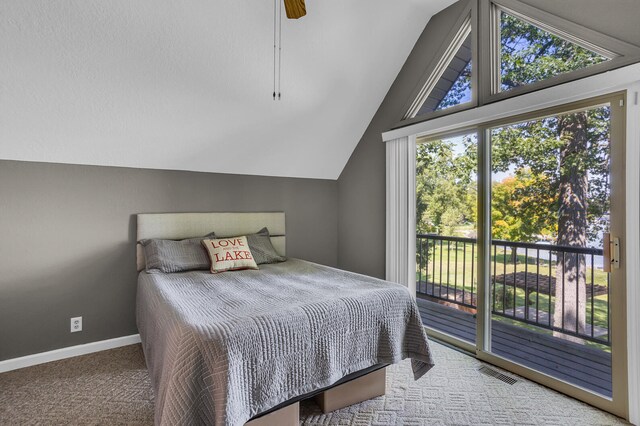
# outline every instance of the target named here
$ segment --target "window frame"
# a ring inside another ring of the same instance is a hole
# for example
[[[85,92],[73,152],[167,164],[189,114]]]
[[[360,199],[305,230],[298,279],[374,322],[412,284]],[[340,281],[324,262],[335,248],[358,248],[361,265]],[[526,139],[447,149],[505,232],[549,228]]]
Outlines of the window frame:
[[[494,102],[590,76],[640,61],[640,48],[630,44],[574,23],[516,0],[481,0],[479,15],[479,23],[481,35],[480,50],[489,53],[489,59],[481,64],[479,77],[483,82],[481,86],[480,105]],[[529,24],[533,25],[556,36],[608,58],[609,60],[584,68],[561,74],[505,91],[501,91],[501,68],[500,55],[501,51],[500,28],[500,15],[502,11]]]
[[[390,131],[480,107],[500,101],[589,77],[640,62],[640,47],[587,28],[534,7],[517,0],[470,0],[463,9],[451,32],[445,38],[431,63],[427,66],[423,75],[395,120],[395,124],[389,128]],[[500,40],[499,15],[496,11],[500,9],[555,35],[600,54],[615,55],[612,59],[581,69],[565,73],[506,91],[496,90],[501,84],[500,67]],[[409,114],[440,63],[444,61],[446,54],[470,14],[471,18],[471,47],[472,51],[471,102],[413,117]]]
[[[460,48],[463,46],[465,40],[470,36],[472,31],[471,17],[470,14],[456,33],[453,41],[447,45],[446,51],[437,63],[433,71],[428,76],[427,80],[412,103],[409,109],[405,114],[404,119],[408,119],[417,117],[424,104],[441,79]],[[471,87],[472,100],[447,108],[446,109],[454,108],[461,105],[465,105],[473,101],[473,84]],[[419,116],[424,116],[441,110],[435,110]],[[472,76],[473,74],[473,59],[472,61]]]
[[[469,0],[452,30],[447,36],[431,62],[427,67],[420,80],[405,103],[397,120],[397,126],[400,127],[477,107],[479,103],[479,79],[478,52],[477,5],[476,0]],[[471,73],[471,100],[467,102],[444,109],[430,112],[419,116],[415,115],[418,111],[439,79],[460,46],[469,33],[471,37],[471,49],[472,53],[471,62],[472,66]]]

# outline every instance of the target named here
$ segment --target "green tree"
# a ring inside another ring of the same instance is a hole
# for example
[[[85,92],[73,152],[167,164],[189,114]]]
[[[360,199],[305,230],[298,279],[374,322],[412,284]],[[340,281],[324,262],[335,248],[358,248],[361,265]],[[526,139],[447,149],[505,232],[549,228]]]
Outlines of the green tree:
[[[609,210],[609,108],[605,106],[579,112],[529,121],[492,130],[492,173],[511,176],[492,186],[492,226],[493,238],[517,241],[534,241],[540,238],[553,240],[560,245],[585,247],[589,241],[594,241],[606,225],[605,218]],[[422,232],[445,232],[466,221],[474,221],[476,216],[473,178],[477,160],[475,142],[468,138],[462,152],[457,153],[444,141],[436,141],[418,146],[418,170],[417,185],[418,229]],[[505,91],[601,62],[606,58],[504,13],[501,18],[501,50],[500,65],[501,89]],[[568,255],[557,266],[557,282],[564,282],[564,288],[556,286],[554,324],[563,323],[570,331],[578,321],[577,332],[584,332],[586,299],[586,268],[584,256]],[[442,101],[444,107],[454,104],[467,96],[470,82],[468,68]]]
[[[493,170],[501,170],[529,168],[535,176],[548,176],[547,189],[550,194],[557,194],[556,200],[549,204],[557,214],[557,226],[556,239],[558,245],[585,247],[590,236],[594,237],[603,225],[599,219],[608,212],[609,122],[609,109],[605,107],[534,121],[498,129],[492,136]],[[597,54],[503,13],[501,24],[501,67],[502,89],[506,90],[601,62],[606,59]],[[558,263],[555,282],[564,282],[563,286],[556,286],[554,324],[563,324],[570,330],[577,326],[576,332],[584,332],[586,307],[586,263],[583,255],[566,255]]]
[[[420,143],[417,147],[416,188],[417,229],[419,233],[436,233],[446,235],[452,235],[457,227],[474,220],[473,211],[470,205],[469,195],[470,191],[475,191],[475,185],[473,171],[475,167],[475,140],[469,137],[462,138],[463,152],[456,152],[454,144],[451,140],[434,140]]]
[[[556,201],[551,192],[551,182],[547,175],[534,175],[529,168],[521,168],[515,171],[514,176],[509,176],[500,181],[492,184],[492,232],[493,238],[502,240],[530,242],[543,238],[549,239],[555,237],[557,230],[557,223],[553,208]]]
[[[607,58],[514,17],[506,13],[502,13],[500,33],[501,39],[501,54],[500,58],[501,66],[501,86],[503,90],[507,90],[600,63],[607,60]]]
[[[608,182],[609,154],[608,106],[591,110],[527,122],[493,130],[492,135],[492,166],[494,173],[515,171],[514,185],[524,178],[521,188],[514,187],[509,195],[511,202],[500,202],[507,188],[494,187],[495,209],[505,223],[497,222],[493,225],[502,225],[500,231],[508,230],[508,235],[501,237],[512,238],[517,241],[526,241],[534,235],[554,237],[558,245],[586,247],[589,240],[594,240],[604,225],[600,219],[608,212],[609,186]],[[584,333],[586,306],[586,263],[583,255],[567,254],[557,263],[556,282],[563,282],[565,286],[556,286],[554,317],[555,324],[564,324],[566,329]],[[574,330],[577,320],[578,328]]]

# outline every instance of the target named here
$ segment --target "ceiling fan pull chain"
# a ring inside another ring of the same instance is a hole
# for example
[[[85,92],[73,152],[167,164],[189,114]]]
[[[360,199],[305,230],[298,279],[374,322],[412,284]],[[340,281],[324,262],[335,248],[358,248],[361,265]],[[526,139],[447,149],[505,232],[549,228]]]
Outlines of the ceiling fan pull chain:
[[[279,0],[274,0],[274,22],[273,45],[273,100],[277,99],[276,98],[276,39],[277,17],[277,1]]]
[[[281,100],[281,79],[282,69],[281,65],[282,59],[282,6],[282,0],[278,0],[279,2],[279,39],[278,44],[279,44],[278,67],[278,100]]]

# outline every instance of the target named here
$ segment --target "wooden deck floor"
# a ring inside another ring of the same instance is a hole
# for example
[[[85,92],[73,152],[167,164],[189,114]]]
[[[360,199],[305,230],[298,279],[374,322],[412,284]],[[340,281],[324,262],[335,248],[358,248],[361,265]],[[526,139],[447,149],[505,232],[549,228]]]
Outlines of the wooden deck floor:
[[[560,339],[530,330],[494,320],[492,324],[492,349],[494,353],[515,362],[606,396],[611,397],[612,391],[611,368],[611,358],[610,354],[591,347]],[[475,343],[475,319],[473,314],[423,299],[417,299],[424,325],[469,342]]]

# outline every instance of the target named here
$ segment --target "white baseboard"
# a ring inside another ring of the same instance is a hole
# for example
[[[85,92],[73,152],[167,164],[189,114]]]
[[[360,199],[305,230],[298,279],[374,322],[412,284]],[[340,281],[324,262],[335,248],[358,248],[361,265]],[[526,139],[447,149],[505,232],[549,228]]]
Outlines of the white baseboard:
[[[68,347],[7,360],[0,362],[0,373],[32,366],[45,363],[92,353],[120,347],[140,343],[140,334],[125,336],[106,340]]]

